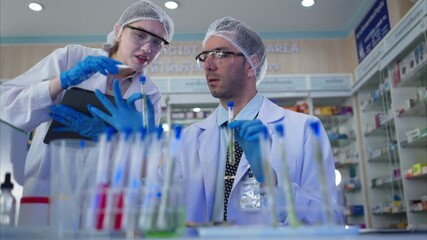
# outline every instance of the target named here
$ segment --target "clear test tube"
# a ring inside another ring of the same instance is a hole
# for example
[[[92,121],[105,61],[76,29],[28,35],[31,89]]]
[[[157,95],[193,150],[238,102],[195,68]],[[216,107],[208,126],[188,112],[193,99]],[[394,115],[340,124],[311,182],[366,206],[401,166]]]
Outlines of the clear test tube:
[[[171,192],[171,186],[174,166],[176,159],[177,153],[180,146],[182,126],[177,124],[174,128],[174,137],[171,142],[169,148],[169,155],[166,161],[164,181],[161,192],[162,196],[161,196],[159,208],[157,225],[159,229],[166,229],[171,226],[168,226],[167,217],[166,211],[167,205],[170,201],[169,200]]]
[[[300,224],[296,216],[294,203],[293,199],[294,199],[292,191],[292,186],[289,174],[286,152],[285,143],[284,139],[285,133],[284,124],[278,124],[274,127],[277,134],[273,135],[275,136],[279,146],[279,154],[281,161],[283,181],[284,192],[286,200],[286,205],[287,215],[288,221],[290,226],[295,227],[299,226]]]
[[[235,156],[235,148],[234,141],[235,143],[234,133],[234,129],[228,128],[227,129],[227,130],[229,138],[228,150],[229,154],[229,163],[232,165],[234,165],[236,161]],[[227,104],[228,116],[228,124],[230,124],[234,119],[234,103],[231,101],[230,100]]]
[[[142,170],[145,163],[145,155],[146,147],[145,140],[147,133],[146,129],[144,128],[138,132],[132,144],[130,156],[129,172],[126,187],[125,195],[124,213],[122,226],[126,228],[126,232],[132,235],[136,227],[138,203],[138,198],[141,188]]]
[[[98,148],[99,153],[98,156],[97,167],[94,192],[91,195],[89,210],[87,213],[86,224],[86,229],[91,229],[104,230],[104,222],[105,214],[107,203],[107,194],[109,186],[108,179],[108,173],[109,161],[111,156],[111,152],[113,137],[115,131],[112,127],[107,127],[104,133],[99,137]]]
[[[318,178],[319,176],[320,189],[324,202],[324,214],[326,218],[326,223],[331,225],[334,223],[332,210],[330,209],[332,205],[331,204],[330,196],[329,195],[327,179],[326,172],[323,160],[322,153],[320,146],[320,136],[321,126],[319,121],[313,121],[309,124],[312,130],[315,137],[314,148],[316,162],[318,166],[319,170],[319,173]]]
[[[278,221],[277,210],[274,193],[275,193],[274,189],[274,185],[273,178],[270,165],[268,161],[268,155],[269,151],[268,150],[268,145],[267,138],[269,134],[266,128],[264,128],[259,137],[259,141],[261,152],[261,157],[263,173],[264,173],[265,182],[267,189],[267,194],[268,204],[270,208],[271,214],[271,223],[273,227],[277,227],[278,225]]]
[[[146,137],[150,144],[147,154],[148,158],[147,167],[147,173],[144,181],[142,207],[139,220],[139,228],[146,232],[150,231],[155,229],[155,215],[158,210],[158,195],[160,183],[158,177],[158,169],[162,156],[163,130],[161,127],[158,127],[156,133]]]
[[[140,77],[141,86],[142,100],[141,108],[143,123],[143,127],[146,128],[148,127],[148,120],[147,111],[148,107],[147,104],[147,97],[145,91],[146,76],[142,75]]]
[[[131,129],[126,129],[119,133],[117,152],[114,157],[112,177],[111,186],[108,193],[106,213],[104,224],[108,229],[121,230],[122,226],[123,213],[124,199],[124,195],[123,191],[125,186],[125,180],[126,168],[128,160],[128,154],[130,150],[130,145],[129,143],[132,131]]]

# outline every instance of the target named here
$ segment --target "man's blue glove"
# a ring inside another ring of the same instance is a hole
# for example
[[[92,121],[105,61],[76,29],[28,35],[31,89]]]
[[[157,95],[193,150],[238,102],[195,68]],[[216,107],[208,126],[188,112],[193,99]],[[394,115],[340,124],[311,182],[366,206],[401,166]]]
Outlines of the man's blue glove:
[[[109,111],[110,115],[95,107],[91,105],[88,105],[88,108],[92,115],[97,116],[114,127],[115,128],[120,131],[127,129],[131,129],[135,132],[139,130],[143,127],[142,113],[136,110],[135,102],[144,96],[140,93],[136,93],[131,96],[127,99],[127,104],[123,99],[120,88],[118,80],[114,80],[114,94],[116,106],[113,105],[99,90],[95,90],[95,94],[107,110]],[[149,132],[154,131],[155,127],[154,112],[154,108],[151,102],[149,97],[147,97],[147,112],[148,122],[147,131]]]
[[[258,182],[263,183],[264,181],[264,174],[262,164],[262,155],[260,143],[260,137],[266,137],[265,142],[270,145],[271,139],[268,133],[267,127],[258,119],[252,120],[237,120],[232,122],[227,126],[230,128],[235,129],[235,138],[243,150],[251,167],[253,173]]]
[[[121,62],[115,60],[105,56],[88,56],[83,60],[79,62],[76,66],[69,70],[60,74],[61,86],[64,90],[71,86],[77,85],[91,77],[94,73],[99,72],[104,75],[112,74],[116,74],[120,71],[116,64],[121,64]]]
[[[106,126],[105,122],[101,119],[97,117],[92,117],[75,110],[70,107],[65,105],[59,104],[60,105],[50,107],[50,111],[49,115],[55,120],[60,123],[66,127],[59,127],[54,129],[54,131],[59,132],[74,132],[86,137],[90,138],[91,140],[96,141],[98,137],[104,130]]]

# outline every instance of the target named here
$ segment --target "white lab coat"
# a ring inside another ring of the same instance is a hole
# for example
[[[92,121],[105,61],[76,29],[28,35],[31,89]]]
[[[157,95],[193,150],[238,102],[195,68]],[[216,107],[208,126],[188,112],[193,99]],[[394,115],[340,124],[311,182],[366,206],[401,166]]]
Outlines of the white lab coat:
[[[322,221],[324,214],[317,210],[322,209],[321,196],[318,178],[318,168],[316,164],[312,144],[313,138],[309,124],[311,120],[319,120],[315,117],[286,110],[276,105],[265,97],[258,118],[268,127],[270,136],[272,136],[275,123],[284,123],[286,135],[285,140],[290,177],[292,182],[298,218],[308,224]],[[219,156],[219,128],[216,122],[218,109],[205,120],[193,124],[184,131],[182,137],[182,149],[177,167],[177,174],[183,178],[184,184],[184,193],[187,212],[187,222],[206,223],[210,221],[212,214],[217,167],[219,161],[224,161],[225,157]],[[270,220],[270,216],[267,210],[255,212],[240,211],[240,188],[246,172],[250,167],[245,155],[243,153],[236,175],[232,191],[229,198],[228,211],[228,221],[243,225],[250,224],[267,224]],[[336,209],[333,214],[336,222],[342,223],[342,219],[337,206],[337,195],[334,178],[334,163],[328,138],[326,133],[322,127],[320,144],[328,178],[328,186],[329,195]],[[271,148],[270,163],[277,176],[279,189],[283,188],[282,174],[279,156],[278,142],[273,140]],[[281,222],[286,223],[285,203],[284,194],[278,197],[278,213],[281,217]]]
[[[52,119],[48,115],[50,106],[60,103],[63,96],[63,92],[53,102],[49,93],[49,80],[54,78],[62,72],[72,68],[80,61],[91,55],[99,55],[108,56],[108,53],[101,49],[85,47],[81,45],[69,45],[56,50],[43,59],[28,71],[12,80],[4,83],[0,85],[1,108],[1,119],[13,125],[26,131],[36,130],[34,137],[25,162],[25,166],[18,166],[14,165],[14,168],[25,168],[25,176],[23,184],[23,196],[48,196],[50,192],[50,156],[49,145],[44,144],[43,141]],[[155,108],[156,122],[158,124],[160,120],[161,112],[160,100],[161,96],[158,88],[148,76],[146,82],[146,93],[150,98]],[[97,72],[89,79],[76,86],[82,88],[90,90],[98,89],[105,94],[107,81],[105,76]],[[127,98],[135,93],[140,92],[140,81],[133,81],[126,92],[123,97]],[[141,101],[137,101],[136,106],[139,111],[141,108]]]

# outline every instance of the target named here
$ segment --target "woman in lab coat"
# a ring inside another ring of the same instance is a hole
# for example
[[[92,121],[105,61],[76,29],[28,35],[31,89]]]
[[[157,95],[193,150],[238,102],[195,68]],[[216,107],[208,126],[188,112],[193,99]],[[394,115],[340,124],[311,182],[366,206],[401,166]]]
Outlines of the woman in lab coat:
[[[144,68],[158,56],[173,37],[174,29],[174,24],[171,18],[158,6],[148,0],[142,0],[132,4],[124,11],[108,37],[103,49],[91,48],[80,45],[70,45],[56,50],[46,57],[25,73],[12,80],[0,85],[2,106],[0,115],[3,120],[26,131],[31,131],[37,129],[27,156],[25,164],[25,175],[23,181],[23,196],[49,196],[50,190],[50,149],[43,141],[52,119],[51,116],[64,123],[71,130],[93,139],[99,134],[102,129],[95,130],[99,119],[90,116],[85,117],[90,120],[88,125],[65,122],[68,116],[78,120],[84,117],[81,113],[72,111],[63,105],[51,107],[61,102],[63,96],[66,89],[73,86],[90,90],[99,89],[103,92],[111,95],[113,78],[117,78],[120,82],[124,98],[141,91],[141,83],[138,78],[144,73]],[[154,104],[156,122],[159,123],[161,110],[160,103],[161,96],[158,88],[147,76],[144,90]],[[119,69],[118,64],[124,64],[130,68]],[[24,166],[14,166],[14,168],[24,168]],[[141,109],[139,101],[136,108]]]

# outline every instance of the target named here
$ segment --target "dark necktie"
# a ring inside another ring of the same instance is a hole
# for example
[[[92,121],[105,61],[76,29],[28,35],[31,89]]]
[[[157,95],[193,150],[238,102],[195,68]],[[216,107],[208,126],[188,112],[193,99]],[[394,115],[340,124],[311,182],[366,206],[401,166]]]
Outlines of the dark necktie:
[[[231,191],[236,173],[243,151],[242,149],[237,142],[234,142],[235,148],[235,164],[233,165],[232,166],[229,162],[229,153],[227,150],[227,155],[225,171],[224,184],[224,211],[223,220],[227,222],[227,209],[229,196]]]

